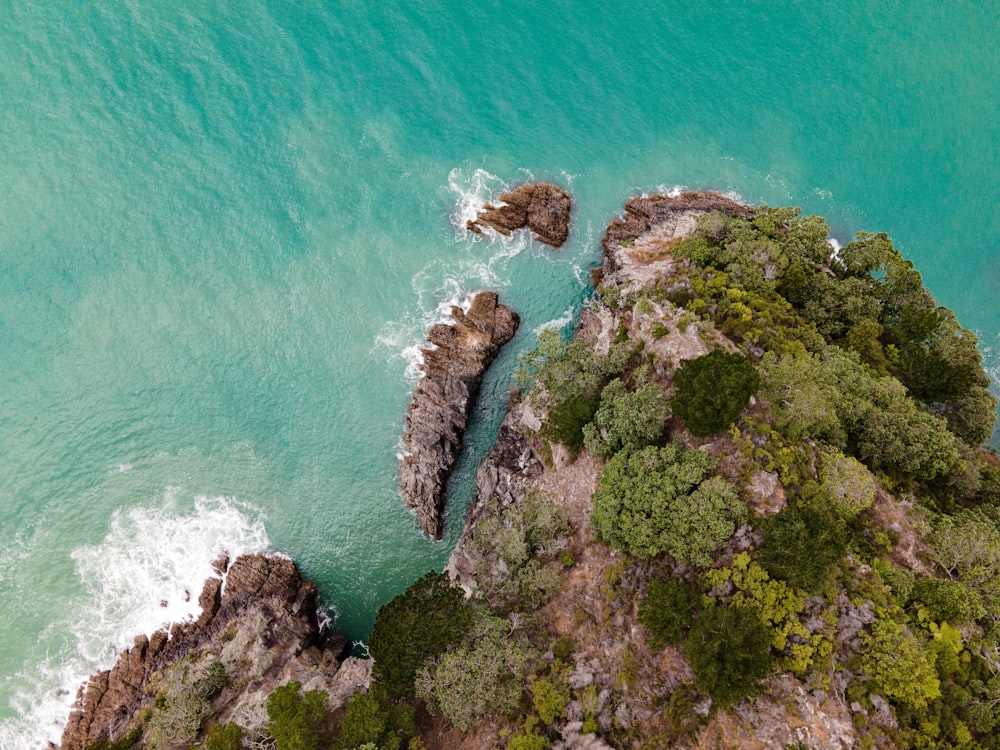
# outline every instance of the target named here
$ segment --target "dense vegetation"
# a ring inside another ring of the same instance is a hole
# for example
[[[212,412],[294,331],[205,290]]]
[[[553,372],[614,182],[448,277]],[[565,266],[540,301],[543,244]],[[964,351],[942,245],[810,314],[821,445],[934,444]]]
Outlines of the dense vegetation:
[[[703,217],[695,235],[663,248],[673,265],[652,287],[604,288],[593,304],[604,322],[603,343],[546,332],[519,368],[519,383],[543,427],[528,437],[549,464],[575,462],[586,448],[598,468],[588,529],[576,529],[560,499],[532,488],[519,502],[490,498],[465,548],[478,565],[475,592],[468,598],[444,576],[430,573],[380,610],[371,639],[375,684],[349,701],[333,737],[333,747],[390,750],[443,746],[481,725],[507,750],[542,750],[569,733],[595,734],[614,747],[667,747],[693,735],[735,706],[746,718],[778,680],[792,681],[818,702],[830,695],[845,709],[862,748],[1000,748],[1000,460],[980,446],[991,434],[996,408],[973,336],[931,298],[916,270],[883,234],[864,234],[834,253],[824,221],[789,209],[759,208],[744,217],[713,213]],[[295,685],[267,702],[277,750],[310,750],[325,732],[311,697]],[[580,554],[605,561],[581,602],[559,601]],[[672,336],[697,336],[707,354],[676,360],[656,345]],[[243,743],[236,728],[212,730],[205,747],[234,748]]]

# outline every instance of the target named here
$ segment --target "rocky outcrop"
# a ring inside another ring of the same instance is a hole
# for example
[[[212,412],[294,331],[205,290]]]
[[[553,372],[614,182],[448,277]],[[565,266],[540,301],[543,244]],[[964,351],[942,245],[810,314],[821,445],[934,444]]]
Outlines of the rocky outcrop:
[[[543,462],[526,437],[525,413],[526,405],[522,404],[518,392],[514,391],[508,404],[507,414],[498,432],[495,445],[485,456],[477,471],[475,499],[469,508],[463,533],[448,562],[447,569],[455,581],[471,592],[475,586],[475,578],[478,562],[466,550],[466,545],[476,525],[488,506],[498,507],[490,502],[498,499],[500,508],[506,508],[520,502],[529,486],[546,471]]]
[[[208,674],[213,663],[220,663],[229,685],[204,706],[204,719],[228,720],[238,714],[241,706],[260,707],[273,688],[295,679],[314,689],[325,689],[334,683],[346,640],[329,636],[317,620],[317,588],[303,579],[296,565],[287,557],[255,554],[238,557],[222,578],[208,578],[199,600],[204,609],[198,619],[155,632],[151,637],[139,636],[112,668],[93,677],[81,688],[62,738],[61,750],[80,750],[104,737],[115,741],[130,731],[145,731],[145,723],[136,722],[143,713],[147,722],[155,726],[157,694],[197,691],[198,676]],[[219,573],[226,568],[226,561],[219,561]]]
[[[516,230],[527,226],[537,240],[554,247],[560,247],[568,238],[570,212],[572,200],[570,195],[559,187],[549,183],[523,184],[512,191],[500,194],[499,199],[503,205],[497,206],[486,204],[475,220],[467,221],[467,227],[470,231],[481,234],[487,226],[506,236]]]
[[[755,212],[753,208],[717,193],[707,192],[685,192],[675,195],[636,196],[626,200],[624,217],[611,221],[602,240],[604,263],[601,269],[595,271],[594,285],[614,275],[621,265],[620,252],[634,243],[641,237],[655,229],[660,236],[682,237],[691,234],[695,228],[695,220],[699,216],[712,211],[720,211],[729,215],[749,217]]]
[[[519,324],[518,315],[499,302],[496,292],[486,291],[477,294],[467,313],[456,307],[452,307],[453,325],[437,324],[431,330],[427,338],[433,348],[423,349],[423,376],[415,390],[407,415],[403,444],[404,454],[400,460],[400,488],[406,504],[415,509],[421,528],[434,539],[440,539],[443,531],[444,491],[447,479],[461,449],[469,411],[478,392],[483,373],[495,357],[501,346],[512,338]]]

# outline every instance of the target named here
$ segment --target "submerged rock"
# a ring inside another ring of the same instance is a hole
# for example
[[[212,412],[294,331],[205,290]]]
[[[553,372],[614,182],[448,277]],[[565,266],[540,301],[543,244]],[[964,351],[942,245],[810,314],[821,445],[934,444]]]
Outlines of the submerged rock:
[[[515,230],[528,226],[537,240],[554,247],[560,247],[568,237],[570,212],[572,200],[570,195],[559,187],[549,183],[523,184],[512,191],[500,194],[499,199],[505,205],[497,206],[486,204],[475,220],[467,221],[467,229],[480,235],[487,226],[506,236]]]
[[[438,324],[431,329],[427,340],[435,347],[423,350],[423,377],[416,388],[407,415],[403,442],[404,454],[400,461],[400,489],[407,505],[415,509],[421,526],[427,534],[436,539],[442,536],[445,484],[461,449],[469,411],[478,392],[483,373],[495,357],[501,346],[512,338],[520,322],[517,314],[499,302],[496,292],[486,291],[476,295],[468,312],[452,307],[453,325]]]
[[[99,673],[82,686],[62,737],[61,750],[81,750],[103,738],[116,741],[131,731],[146,732],[170,719],[156,697],[195,694],[207,684],[206,677],[215,673],[219,690],[199,696],[200,721],[209,722],[213,717],[232,718],[244,707],[261,708],[271,690],[292,680],[299,680],[308,689],[327,689],[333,686],[346,640],[340,637],[330,638],[317,619],[317,586],[303,579],[295,563],[281,555],[243,555],[230,565],[225,580],[208,578],[199,600],[204,609],[198,619],[136,638],[132,647],[121,654],[113,668]]]

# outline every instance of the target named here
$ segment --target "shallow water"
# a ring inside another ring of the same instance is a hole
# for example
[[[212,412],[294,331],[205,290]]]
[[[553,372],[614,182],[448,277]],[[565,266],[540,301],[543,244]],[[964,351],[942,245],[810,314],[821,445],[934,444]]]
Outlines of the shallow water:
[[[24,750],[57,738],[77,684],[141,631],[185,614],[185,591],[198,590],[216,553],[270,547],[291,554],[318,583],[338,627],[357,639],[366,636],[377,608],[429,568],[441,568],[460,529],[475,469],[497,426],[516,358],[546,321],[571,321],[583,300],[603,229],[631,193],[683,186],[734,191],[748,201],[795,205],[827,217],[837,240],[846,241],[858,230],[887,231],[917,264],[933,292],[979,334],[991,369],[997,366],[1000,216],[995,209],[1000,62],[994,53],[992,8],[970,4],[852,2],[826,8],[736,2],[579,4],[570,16],[529,3],[424,4],[249,3],[184,12],[164,3],[72,4],[4,3],[0,42],[0,510],[0,750]],[[456,479],[444,542],[429,542],[396,495],[396,454],[420,346],[430,325],[480,288],[495,288],[525,321],[486,379]],[[544,177],[570,188],[576,199],[570,243],[557,253],[518,237],[494,242],[467,235],[463,220],[507,183]]]

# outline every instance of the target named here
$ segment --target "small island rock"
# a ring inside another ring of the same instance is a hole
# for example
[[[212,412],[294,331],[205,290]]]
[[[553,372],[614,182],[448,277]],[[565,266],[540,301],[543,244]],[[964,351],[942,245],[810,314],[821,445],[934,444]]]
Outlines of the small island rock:
[[[404,454],[400,460],[400,489],[407,505],[415,509],[421,526],[431,538],[440,539],[443,531],[444,490],[448,477],[461,449],[469,411],[478,392],[483,373],[495,357],[501,346],[513,337],[520,322],[517,314],[499,302],[496,292],[484,291],[476,295],[467,313],[458,307],[452,307],[453,325],[437,324],[431,330],[427,339],[435,348],[423,349],[423,377],[416,388],[407,415],[403,444]]]
[[[481,234],[486,226],[508,237],[514,231],[526,226],[531,230],[537,240],[554,247],[560,247],[568,238],[570,212],[572,201],[570,194],[551,183],[523,184],[512,191],[499,194],[499,199],[505,205],[495,206],[487,203],[475,219],[467,222],[467,227],[470,231]]]

